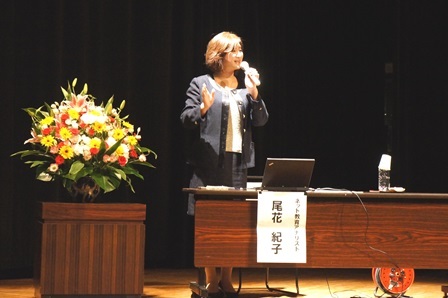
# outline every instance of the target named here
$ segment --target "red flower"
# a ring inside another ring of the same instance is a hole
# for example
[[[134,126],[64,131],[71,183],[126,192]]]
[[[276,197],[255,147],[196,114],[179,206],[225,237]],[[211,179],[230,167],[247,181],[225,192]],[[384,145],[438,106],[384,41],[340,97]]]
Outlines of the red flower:
[[[137,152],[134,150],[133,150],[129,151],[129,153],[130,157],[135,158],[139,157],[138,156]]]
[[[70,118],[69,117],[68,113],[65,113],[61,115],[61,121],[64,125],[65,123],[65,121]]]
[[[64,163],[65,159],[60,155],[57,155],[55,159],[56,164],[60,165]]]
[[[118,159],[118,161],[120,165],[121,166],[125,166],[127,162],[127,160],[124,156],[120,156]]]
[[[90,129],[89,127],[87,132],[90,136],[94,136],[95,134],[95,133],[94,129],[90,127]]]
[[[70,130],[73,136],[74,134],[75,136],[79,134],[79,130],[76,128],[71,128]]]
[[[42,134],[45,135],[49,135],[52,131],[52,129],[50,128],[45,128],[42,130]]]
[[[99,151],[99,149],[97,148],[90,148],[90,153],[93,155],[97,155]]]

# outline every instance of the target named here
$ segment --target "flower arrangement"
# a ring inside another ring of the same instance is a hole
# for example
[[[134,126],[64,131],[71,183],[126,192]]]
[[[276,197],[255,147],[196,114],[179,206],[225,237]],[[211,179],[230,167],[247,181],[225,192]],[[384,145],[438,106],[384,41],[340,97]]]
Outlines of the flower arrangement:
[[[76,78],[67,89],[61,88],[64,98],[61,102],[55,102],[50,105],[46,103],[38,108],[24,108],[32,120],[31,134],[32,138],[26,140],[24,144],[30,144],[32,149],[20,151],[11,155],[26,159],[25,163],[36,169],[36,179],[44,181],[53,181],[60,180],[65,188],[71,192],[76,182],[89,177],[106,193],[118,188],[122,180],[128,184],[131,190],[135,193],[130,176],[134,176],[143,180],[143,176],[139,172],[135,166],[140,165],[155,168],[147,159],[150,154],[156,159],[156,153],[148,148],[142,147],[139,143],[141,139],[140,128],[135,130],[133,125],[126,120],[130,115],[121,118],[120,114],[126,104],[123,100],[119,108],[112,107],[114,97],[110,98],[106,104],[95,105],[95,98],[88,93],[88,85],[84,83],[84,87],[80,94],[75,94]]]

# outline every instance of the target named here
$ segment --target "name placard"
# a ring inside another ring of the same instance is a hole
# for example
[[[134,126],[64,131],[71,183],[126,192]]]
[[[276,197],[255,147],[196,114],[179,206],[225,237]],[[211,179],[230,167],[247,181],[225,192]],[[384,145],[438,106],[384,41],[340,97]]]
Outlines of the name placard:
[[[257,241],[257,263],[307,263],[306,233],[307,199],[305,192],[285,192],[263,191],[258,194]]]

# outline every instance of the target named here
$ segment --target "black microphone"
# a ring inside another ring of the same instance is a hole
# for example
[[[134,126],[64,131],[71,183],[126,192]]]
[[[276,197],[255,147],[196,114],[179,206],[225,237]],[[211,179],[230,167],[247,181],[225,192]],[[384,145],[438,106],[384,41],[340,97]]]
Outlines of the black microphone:
[[[247,75],[253,80],[256,86],[259,86],[261,83],[259,79],[251,74],[250,71],[249,63],[245,61],[242,61],[240,65],[240,67],[245,73]]]

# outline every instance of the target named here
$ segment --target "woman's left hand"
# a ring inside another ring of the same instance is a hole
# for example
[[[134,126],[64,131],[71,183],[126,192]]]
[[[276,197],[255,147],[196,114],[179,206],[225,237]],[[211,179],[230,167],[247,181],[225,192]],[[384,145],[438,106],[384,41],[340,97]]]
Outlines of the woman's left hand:
[[[259,75],[258,71],[254,68],[250,67],[249,70],[245,71],[245,85],[254,100],[257,100],[258,95],[258,91],[257,86],[260,85]]]

